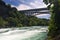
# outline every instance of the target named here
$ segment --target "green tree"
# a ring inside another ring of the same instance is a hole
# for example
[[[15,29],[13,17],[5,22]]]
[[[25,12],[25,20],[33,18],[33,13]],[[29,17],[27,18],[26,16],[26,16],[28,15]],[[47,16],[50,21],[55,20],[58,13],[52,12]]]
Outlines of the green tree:
[[[44,22],[44,19],[40,19],[34,16],[27,16],[23,13],[18,11],[15,7],[11,7],[11,5],[10,4],[6,4],[1,0],[0,1],[0,26],[3,27],[1,26],[6,27],[15,27],[19,26],[17,27],[26,26],[36,26],[40,25],[38,26],[42,25],[46,25],[47,21],[46,19]]]
[[[7,27],[5,26],[9,23],[6,21],[5,21],[1,16],[0,19],[0,28],[3,27]]]
[[[59,34],[60,36],[60,31],[59,33],[60,29],[60,0],[44,0],[44,3],[49,4],[48,7],[49,8],[51,12],[50,11],[51,15],[50,24],[49,28],[48,39],[49,40],[60,40],[58,39],[53,39],[56,38]],[[52,5],[53,5],[53,6],[52,7]]]

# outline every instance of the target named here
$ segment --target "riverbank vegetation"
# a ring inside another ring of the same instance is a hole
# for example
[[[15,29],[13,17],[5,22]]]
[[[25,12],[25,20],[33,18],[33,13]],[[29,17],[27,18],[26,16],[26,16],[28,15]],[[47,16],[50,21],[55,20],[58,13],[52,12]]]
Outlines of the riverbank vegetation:
[[[49,19],[40,19],[34,16],[27,16],[23,13],[19,12],[15,7],[11,7],[11,5],[7,4],[1,0],[0,1],[0,29],[2,27],[6,28],[4,27],[17,27],[30,26],[48,26],[49,22]]]
[[[48,36],[48,40],[60,40],[60,0],[44,0],[44,3],[48,5],[48,7],[48,8],[51,12],[51,16],[49,28]],[[47,4],[51,4],[49,5]]]

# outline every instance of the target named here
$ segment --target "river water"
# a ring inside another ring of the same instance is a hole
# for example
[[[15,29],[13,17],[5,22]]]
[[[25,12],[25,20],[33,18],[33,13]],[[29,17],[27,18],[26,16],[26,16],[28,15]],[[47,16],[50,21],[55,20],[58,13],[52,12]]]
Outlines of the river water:
[[[46,40],[47,36],[47,34],[48,30],[47,32],[48,28],[47,26],[45,27],[37,26],[33,26],[31,27],[27,27],[15,28],[4,28],[0,29],[0,40]]]

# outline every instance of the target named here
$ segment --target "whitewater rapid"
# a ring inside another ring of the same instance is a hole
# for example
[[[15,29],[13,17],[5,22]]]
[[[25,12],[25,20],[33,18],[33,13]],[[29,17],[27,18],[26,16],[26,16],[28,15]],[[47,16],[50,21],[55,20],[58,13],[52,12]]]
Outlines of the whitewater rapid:
[[[21,28],[8,28],[0,29],[0,40],[38,40],[42,37],[43,40],[44,39],[46,38],[43,38],[43,36],[48,37],[47,36],[47,27],[23,27]],[[42,36],[40,35],[44,35]],[[46,34],[43,34],[44,33]]]

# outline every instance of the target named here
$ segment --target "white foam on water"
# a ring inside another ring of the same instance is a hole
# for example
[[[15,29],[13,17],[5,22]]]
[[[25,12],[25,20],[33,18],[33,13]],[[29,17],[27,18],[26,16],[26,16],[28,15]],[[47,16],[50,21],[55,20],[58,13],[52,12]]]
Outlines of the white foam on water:
[[[42,28],[44,30],[39,29],[29,30],[18,30],[14,29],[16,30],[11,30],[7,32],[1,33],[0,34],[0,40],[22,40],[33,36],[41,32],[46,32],[46,29]],[[3,29],[5,31],[10,29]],[[2,30],[1,29],[1,31],[2,31]]]

